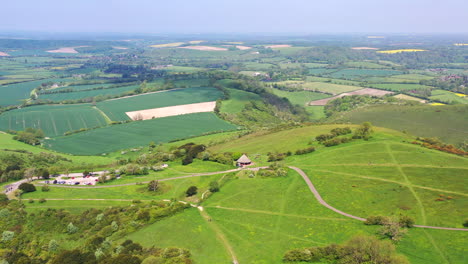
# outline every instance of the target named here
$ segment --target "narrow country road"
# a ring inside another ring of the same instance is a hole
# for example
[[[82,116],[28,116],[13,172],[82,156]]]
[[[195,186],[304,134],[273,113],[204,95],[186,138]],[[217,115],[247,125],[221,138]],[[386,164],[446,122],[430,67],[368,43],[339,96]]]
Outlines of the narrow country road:
[[[321,196],[306,173],[301,169],[293,166],[289,166],[289,168],[297,172],[303,179],[318,202],[324,206],[337,213],[350,218],[361,221],[366,221],[366,219],[361,217],[346,213],[328,204]],[[158,181],[167,181],[188,178],[214,175],[218,174],[234,172],[242,170],[242,168],[238,168],[229,170],[205,173],[200,173],[187,175],[168,178],[162,179],[158,179]],[[96,186],[89,186],[87,187],[61,185],[53,185],[54,187],[67,188],[107,188],[136,185],[134,183],[129,183],[125,184],[112,185]],[[468,231],[468,229],[464,228],[438,227],[436,226],[418,225],[414,225],[414,227],[422,228],[443,230],[460,231]],[[6,192],[7,194],[14,191],[13,188],[16,189],[21,183],[27,180],[22,180],[9,185],[8,184],[10,191]],[[243,168],[249,170],[257,170],[269,167],[265,167]],[[145,181],[143,183],[147,183],[150,181]],[[95,172],[98,173],[103,173],[101,172]]]

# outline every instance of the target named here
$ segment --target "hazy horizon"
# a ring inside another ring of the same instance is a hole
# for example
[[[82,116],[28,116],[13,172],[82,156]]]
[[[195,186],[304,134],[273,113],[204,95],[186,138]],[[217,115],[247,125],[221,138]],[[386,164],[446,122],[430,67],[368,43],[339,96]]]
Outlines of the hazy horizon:
[[[374,1],[370,0],[354,1],[330,0],[326,2],[299,0],[280,1],[254,0],[241,0],[224,2],[209,0],[192,1],[182,0],[167,1],[135,0],[131,1],[125,0],[83,0],[67,4],[58,0],[18,0],[20,1],[2,3],[3,14],[0,18],[0,31],[14,32],[19,31],[69,33],[108,33],[177,34],[216,33],[225,34],[236,33],[253,34],[257,33],[272,34],[282,34],[367,33],[371,32],[386,33],[468,33],[468,25],[465,12],[468,8],[468,1],[457,0],[435,1],[411,0],[413,1],[393,0]]]

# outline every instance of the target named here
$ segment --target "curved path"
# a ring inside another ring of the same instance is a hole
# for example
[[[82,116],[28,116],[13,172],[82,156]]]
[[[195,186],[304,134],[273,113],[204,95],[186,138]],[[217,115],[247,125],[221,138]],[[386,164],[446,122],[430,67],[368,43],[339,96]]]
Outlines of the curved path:
[[[314,195],[318,202],[328,208],[344,216],[355,219],[361,221],[365,221],[366,219],[346,213],[335,208],[324,201],[311,181],[305,172],[298,168],[296,167],[290,166],[288,167],[294,170],[300,174],[308,186],[310,190]],[[414,225],[414,227],[422,228],[437,229],[442,230],[463,231],[468,231],[468,229],[462,228],[439,227],[434,226],[418,225]]]
[[[333,211],[346,217],[361,221],[366,221],[366,219],[361,217],[346,213],[328,204],[321,196],[315,187],[310,179],[304,171],[299,168],[293,166],[289,166],[290,169],[292,169],[301,175],[304,180],[312,193],[319,203]],[[158,179],[158,181],[166,181],[180,179],[195,177],[207,176],[219,174],[226,173],[234,172],[242,170],[242,168],[238,168],[229,170],[205,173],[200,173],[168,178],[162,179]],[[69,188],[108,188],[126,186],[135,185],[135,183],[128,183],[126,184],[111,185],[99,186],[91,186],[87,187],[60,185],[54,185],[54,187]],[[443,230],[462,231],[468,231],[468,229],[464,228],[458,228],[442,227],[422,225],[414,225],[414,227],[422,228]],[[268,167],[264,167],[244,168],[250,170],[257,170],[262,169]],[[24,180],[17,182],[13,183],[13,185],[19,186],[17,185]],[[147,183],[150,181],[145,181],[143,183]]]

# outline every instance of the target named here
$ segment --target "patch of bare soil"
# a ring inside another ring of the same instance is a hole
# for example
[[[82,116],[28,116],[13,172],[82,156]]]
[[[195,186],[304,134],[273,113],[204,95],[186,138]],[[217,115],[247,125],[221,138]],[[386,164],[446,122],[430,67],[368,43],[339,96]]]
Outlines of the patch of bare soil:
[[[226,51],[229,49],[219,47],[205,46],[187,46],[185,47],[180,47],[178,48],[188,49],[204,51]]]
[[[211,101],[213,102],[209,102],[190,104],[182,105],[166,107],[150,109],[142,110],[138,111],[126,112],[127,116],[128,116],[133,120],[146,120],[156,118],[166,117],[187,114],[193,113],[208,112],[213,112],[216,105],[216,101]]]
[[[88,47],[90,46],[79,46],[75,47],[65,47],[54,50],[50,50],[46,52],[53,53],[64,53],[75,54],[80,53],[75,49],[77,48]]]
[[[4,52],[1,52],[0,50],[0,57],[3,57],[10,56],[10,55]]]
[[[276,48],[286,48],[291,47],[291,45],[285,44],[280,44],[278,45],[268,45],[264,47],[269,48],[273,48],[271,49]]]

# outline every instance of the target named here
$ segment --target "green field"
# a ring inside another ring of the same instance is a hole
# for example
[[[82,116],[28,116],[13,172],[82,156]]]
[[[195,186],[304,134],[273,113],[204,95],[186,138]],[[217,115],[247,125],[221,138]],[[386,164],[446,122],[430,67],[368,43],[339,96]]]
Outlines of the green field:
[[[91,156],[78,156],[60,153],[55,152],[38,146],[33,146],[14,140],[13,141],[13,136],[8,134],[0,133],[0,156],[13,153],[9,151],[5,151],[5,149],[10,150],[16,150],[25,151],[36,154],[41,153],[48,153],[57,154],[62,156],[72,161],[73,165],[78,166],[82,165],[86,167],[86,164],[106,165],[110,164],[116,160],[107,157]]]
[[[279,85],[283,85],[293,89],[300,90],[306,90],[322,92],[336,94],[340,94],[346,92],[362,89],[362,87],[357,86],[337,84],[328,82],[313,82],[305,81],[307,82],[299,81],[284,81],[276,83]]]
[[[195,88],[190,88],[173,90],[153,93],[134,96],[120,99],[103,101],[98,103],[97,106],[100,109],[114,121],[119,121],[130,120],[125,112],[142,110],[163,107],[212,101],[219,99],[222,95],[220,91],[214,88],[206,87],[199,87]]]
[[[355,123],[360,123],[368,121],[377,126],[386,127],[401,131],[406,131],[416,136],[431,137],[439,137],[443,142],[454,144],[458,144],[467,140],[468,136],[468,106],[464,105],[452,106],[419,106],[415,107],[393,106],[388,105],[381,106],[362,108],[343,114],[340,120]]]
[[[133,122],[125,124],[109,126],[80,133],[68,136],[46,140],[44,144],[46,147],[57,151],[79,155],[89,155],[107,153],[123,149],[147,145],[151,141],[158,143],[167,142],[173,140],[196,136],[211,132],[234,130],[236,127],[220,119],[212,113],[196,113],[192,114],[160,118],[150,120]]]
[[[22,103],[22,100],[30,98],[30,92],[39,86],[43,83],[50,82],[63,82],[68,79],[44,79],[40,80],[5,85],[0,86],[0,91],[1,95],[0,100],[0,106],[17,105]]]
[[[305,106],[310,102],[316,100],[318,100],[330,97],[330,95],[326,95],[326,94],[309,91],[304,91],[290,92],[277,89],[272,89],[272,92],[278,96],[287,98],[291,103],[296,105]]]
[[[88,90],[96,88],[104,87],[106,88],[112,85],[116,85],[112,83],[99,83],[97,84],[90,84],[72,85],[66,86],[53,89],[46,91],[58,91],[72,89],[70,90],[77,91]]]
[[[237,113],[242,111],[247,102],[252,101],[258,101],[261,99],[259,95],[253,93],[247,92],[241,90],[225,88],[229,91],[230,96],[231,97],[227,100],[222,101],[221,112],[226,113]]]
[[[403,73],[404,72],[394,70],[376,69],[341,69],[343,70],[336,71],[329,74],[326,74],[333,78],[347,79],[349,78],[354,79],[358,79],[370,76],[388,76],[395,75]]]
[[[370,87],[383,89],[395,91],[405,91],[412,90],[425,89],[429,89],[433,87],[429,86],[423,85],[418,84],[396,83],[383,83],[379,84],[371,84]]]
[[[432,100],[437,100],[446,103],[455,103],[468,104],[468,100],[467,96],[463,97],[459,96],[456,94],[452,92],[444,90],[432,90],[432,95],[428,98]]]
[[[103,95],[101,96],[110,95],[120,95],[134,90],[140,86],[138,85],[132,85],[130,86],[125,86],[121,87],[104,89],[84,91],[69,92],[65,93],[43,94],[39,95],[38,99],[49,100],[54,102],[58,102],[68,100],[76,100],[88,98]]]
[[[11,130],[21,131],[29,127],[42,129],[48,137],[62,136],[65,132],[77,130],[81,128],[91,128],[108,125],[104,117],[100,112],[88,104],[82,104],[80,105],[46,105],[27,107],[21,109],[8,111],[0,115],[0,129],[5,131],[10,129]]]
[[[374,62],[368,61],[349,61],[351,62],[346,62],[345,64],[347,67],[356,68],[376,69],[387,69],[391,67]]]

